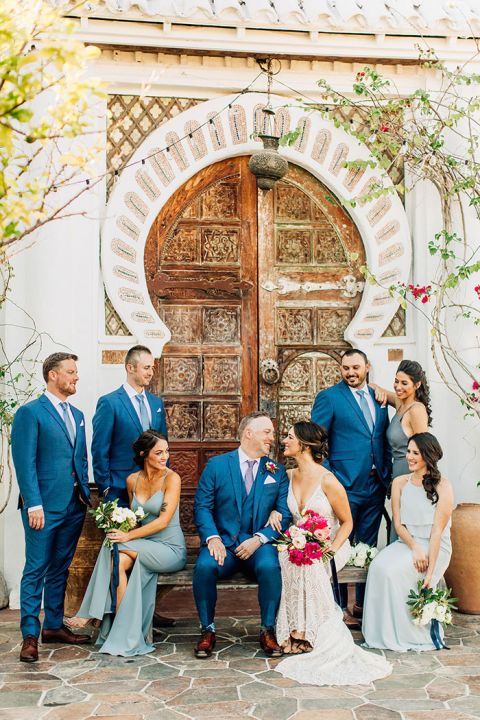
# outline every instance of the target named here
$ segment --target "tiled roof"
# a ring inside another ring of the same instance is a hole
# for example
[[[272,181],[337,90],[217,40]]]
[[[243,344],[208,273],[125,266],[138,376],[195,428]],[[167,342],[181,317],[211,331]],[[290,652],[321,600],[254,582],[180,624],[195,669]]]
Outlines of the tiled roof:
[[[102,8],[108,10],[111,16],[142,14],[145,18],[196,24],[240,26],[263,28],[278,28],[341,32],[362,32],[441,35],[480,36],[480,0],[93,0],[86,5],[93,16]]]

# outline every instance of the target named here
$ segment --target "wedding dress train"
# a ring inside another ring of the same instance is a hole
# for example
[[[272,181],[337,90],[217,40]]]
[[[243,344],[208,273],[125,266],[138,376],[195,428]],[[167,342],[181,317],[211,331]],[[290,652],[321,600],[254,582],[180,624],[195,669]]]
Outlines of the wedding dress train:
[[[310,566],[297,566],[290,562],[285,552],[279,554],[282,576],[282,593],[276,629],[278,643],[283,646],[288,643],[292,632],[308,641],[312,647],[311,652],[289,655],[274,668],[284,676],[305,684],[324,685],[345,685],[366,684],[389,675],[393,669],[383,656],[356,647],[350,632],[343,621],[343,612],[335,602],[330,582],[330,567],[322,562],[316,562]],[[327,519],[332,532],[332,540],[338,530],[339,523],[325,494],[319,485],[304,507],[316,511]],[[296,524],[301,520],[300,511],[290,482],[288,497],[288,505]],[[338,551],[335,557],[337,570],[344,566],[351,552],[348,540]]]

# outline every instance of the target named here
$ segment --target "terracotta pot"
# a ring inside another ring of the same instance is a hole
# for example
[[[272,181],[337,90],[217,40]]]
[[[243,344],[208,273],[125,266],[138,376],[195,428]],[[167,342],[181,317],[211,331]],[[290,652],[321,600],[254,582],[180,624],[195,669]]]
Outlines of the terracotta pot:
[[[452,590],[452,595],[458,599],[458,610],[463,613],[470,614],[480,614],[480,564],[477,554],[477,550],[480,545],[480,504],[470,503],[464,503],[457,506],[452,515],[452,528],[451,532],[452,544],[452,558],[448,569],[445,575],[446,583]]]
[[[87,512],[86,517],[82,531],[72,563],[70,567],[65,599],[65,615],[70,616],[75,614],[80,606],[97,558],[100,548],[105,537],[104,532],[98,529],[95,524],[93,517]],[[98,505],[99,501],[98,490],[94,486],[91,490],[91,500],[94,507]]]

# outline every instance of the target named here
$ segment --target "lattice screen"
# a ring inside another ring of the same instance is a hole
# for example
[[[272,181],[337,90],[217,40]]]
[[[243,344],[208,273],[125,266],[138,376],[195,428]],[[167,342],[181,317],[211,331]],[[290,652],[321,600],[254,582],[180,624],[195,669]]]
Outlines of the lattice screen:
[[[148,135],[160,125],[188,109],[202,102],[202,100],[186,98],[158,97],[123,95],[110,95],[108,103],[108,108],[110,112],[109,125],[107,132],[107,166],[120,171],[128,161],[134,152]],[[111,188],[113,179],[110,175],[107,182],[107,193]]]
[[[198,99],[182,98],[138,96],[126,95],[110,95],[108,102],[108,107],[110,112],[109,123],[107,130],[107,167],[121,171],[132,155],[147,136],[158,126],[182,112],[203,101]],[[130,334],[127,328],[115,310],[109,298],[105,294],[105,333],[109,336],[126,336]],[[107,177],[107,196],[114,181],[111,175]]]
[[[406,313],[405,309],[400,306],[386,329],[383,334],[383,337],[402,337],[406,335]]]

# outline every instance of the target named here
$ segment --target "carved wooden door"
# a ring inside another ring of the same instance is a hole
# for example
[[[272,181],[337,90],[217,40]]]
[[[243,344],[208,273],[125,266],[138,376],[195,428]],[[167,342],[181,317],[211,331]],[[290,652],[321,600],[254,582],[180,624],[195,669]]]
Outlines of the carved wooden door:
[[[335,383],[340,378],[339,363],[341,351],[345,349],[344,332],[360,302],[363,284],[361,274],[351,261],[351,253],[357,253],[361,264],[365,258],[363,245],[356,227],[347,213],[324,186],[308,172],[291,165],[287,176],[268,193],[259,195],[258,225],[259,269],[259,303],[260,367],[263,378],[260,387],[260,405],[276,417],[280,437],[294,421],[309,418],[313,399],[318,391]],[[274,362],[278,365],[279,375],[276,383]]]
[[[198,478],[209,457],[236,447],[239,417],[261,406],[270,412],[282,434],[294,420],[308,416],[315,393],[339,379],[338,359],[345,345],[343,333],[359,303],[361,278],[348,259],[353,251],[364,257],[362,241],[348,214],[329,197],[328,190],[306,171],[292,165],[286,178],[268,193],[257,192],[256,182],[248,169],[248,158],[232,158],[204,169],[179,189],[162,210],[151,229],[146,246],[145,263],[147,282],[152,301],[173,335],[157,364],[153,388],[165,401],[173,466],[182,477],[182,525],[190,548],[198,542],[192,516],[193,497]],[[276,365],[281,372],[277,382],[270,384],[262,378],[270,379]],[[269,361],[270,375],[262,372],[262,365],[259,361]]]
[[[209,457],[237,446],[237,429],[240,417],[257,408],[258,398],[257,243],[257,193],[255,180],[248,169],[248,158],[234,158],[206,168],[180,188],[162,210],[151,229],[146,245],[145,264],[150,298],[173,335],[157,365],[153,390],[164,397],[173,467],[182,477],[182,524],[189,546],[195,545],[197,539],[192,517],[193,497],[198,478]]]

